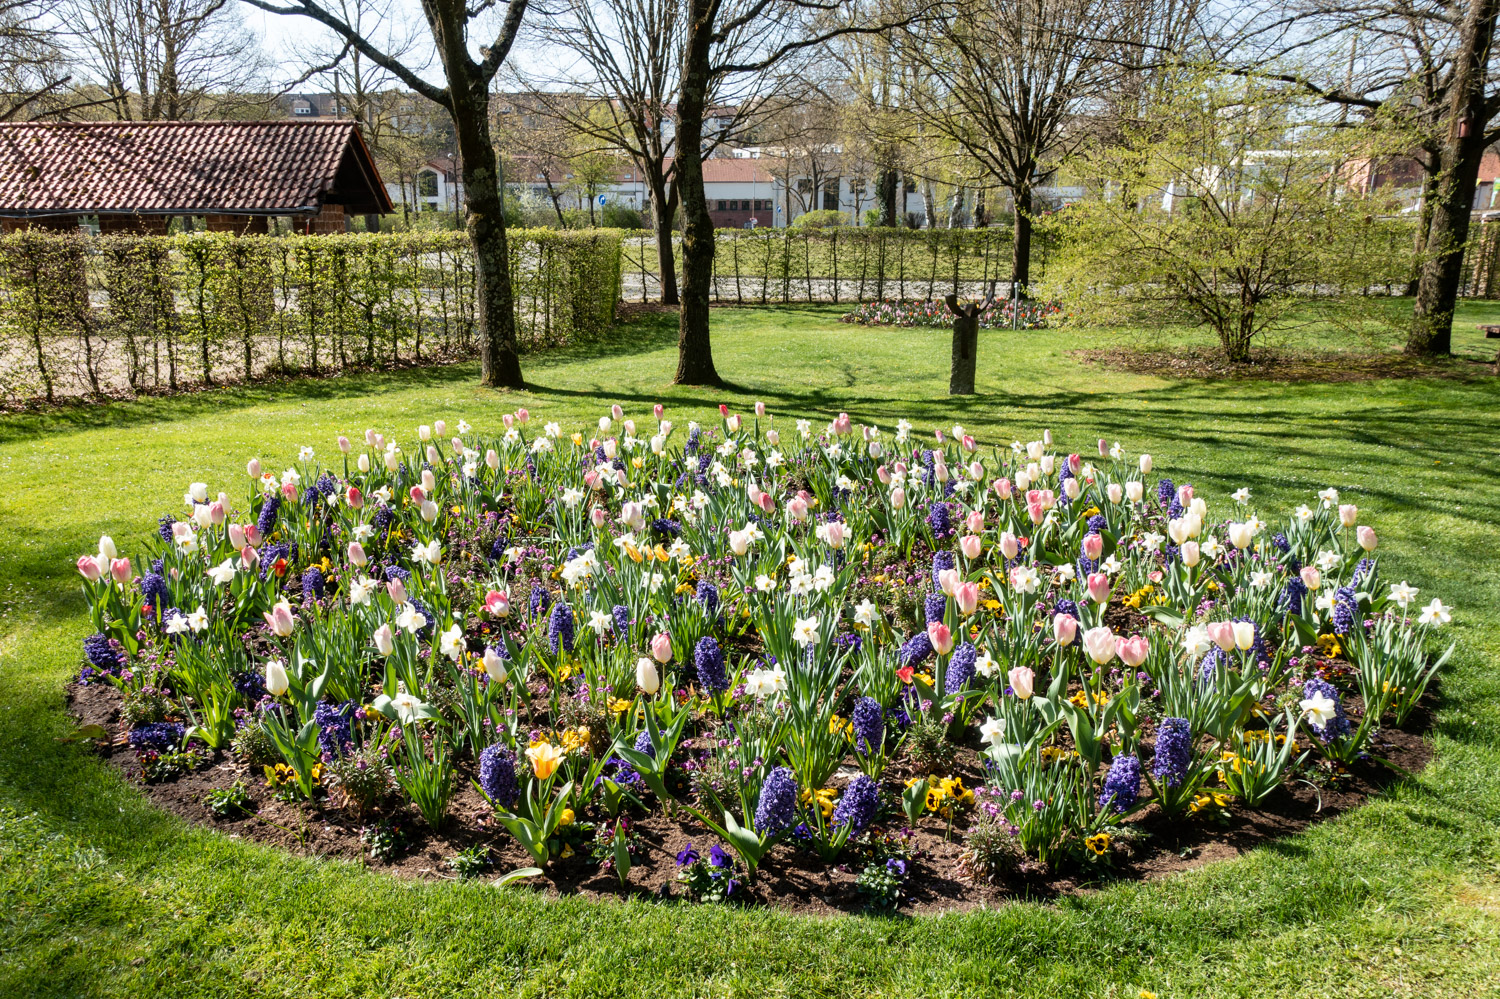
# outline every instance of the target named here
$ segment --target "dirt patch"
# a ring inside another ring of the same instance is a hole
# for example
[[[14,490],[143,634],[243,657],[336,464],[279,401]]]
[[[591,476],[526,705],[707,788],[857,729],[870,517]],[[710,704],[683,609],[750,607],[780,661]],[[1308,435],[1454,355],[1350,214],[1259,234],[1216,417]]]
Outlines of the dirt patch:
[[[1253,352],[1250,362],[1234,363],[1225,359],[1221,351],[1209,348],[1156,349],[1098,348],[1067,351],[1068,357],[1111,371],[1154,375],[1167,378],[1219,380],[1249,380],[1288,383],[1341,383],[1400,378],[1445,378],[1459,380],[1492,379],[1496,373],[1495,365],[1464,358],[1432,360],[1413,359],[1398,353],[1370,353],[1260,349]]]
[[[430,880],[456,880],[446,861],[464,848],[487,843],[495,862],[487,878],[532,864],[529,857],[497,822],[473,785],[473,765],[460,762],[449,824],[436,833],[411,811],[399,811],[362,818],[328,800],[299,804],[275,799],[259,773],[222,752],[174,781],[145,784],[135,756],[125,744],[119,721],[120,696],[113,686],[74,684],[68,691],[69,710],[81,725],[102,725],[111,735],[98,749],[158,806],[195,824],[212,826],[227,835],[275,845],[304,856],[343,858],[402,877]],[[1428,763],[1432,751],[1421,735],[1429,722],[1425,711],[1418,711],[1405,730],[1385,729],[1371,748],[1390,765],[1366,760],[1318,787],[1303,781],[1282,786],[1262,809],[1233,808],[1228,819],[1170,822],[1149,808],[1133,822],[1138,832],[1112,870],[1024,870],[997,884],[977,884],[957,874],[966,819],[949,829],[942,820],[928,815],[909,835],[911,855],[903,913],[920,914],[985,907],[1016,898],[1045,899],[1088,891],[1111,881],[1153,879],[1239,854],[1359,806],[1407,772],[1418,772]],[[655,811],[633,823],[641,848],[623,887],[612,870],[602,870],[584,851],[549,864],[545,875],[529,882],[550,894],[604,899],[628,897],[683,898],[674,859],[689,842],[705,855],[718,838],[678,807],[671,816]],[[859,911],[864,901],[855,888],[860,862],[833,866],[783,843],[766,858],[756,881],[739,895],[743,903],[814,915]],[[380,817],[397,819],[410,835],[410,847],[390,861],[373,859],[360,835],[368,824]],[[249,789],[250,813],[237,818],[217,819],[204,803],[205,794],[242,780]],[[961,749],[954,771],[972,788],[982,781],[980,760],[973,746]],[[896,785],[904,771],[897,765],[887,771],[886,783]],[[1345,702],[1357,714],[1357,698]]]

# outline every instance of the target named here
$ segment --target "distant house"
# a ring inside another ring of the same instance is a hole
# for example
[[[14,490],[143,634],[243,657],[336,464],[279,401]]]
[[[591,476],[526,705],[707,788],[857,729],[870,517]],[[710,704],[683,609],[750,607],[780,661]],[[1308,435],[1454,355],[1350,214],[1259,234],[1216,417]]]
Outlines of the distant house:
[[[1423,195],[1424,168],[1414,156],[1398,155],[1374,159],[1358,158],[1345,163],[1341,172],[1350,188],[1363,193],[1385,191],[1395,196],[1403,205],[1405,211],[1412,212],[1420,209]],[[1476,212],[1500,211],[1500,149],[1491,146],[1483,155],[1471,209]]]
[[[394,209],[367,148],[353,121],[264,121],[0,123],[0,222],[5,232],[29,227],[69,230],[95,218],[102,233],[165,233],[172,217],[201,217],[212,231],[265,232],[272,217],[288,217],[299,230],[310,233],[345,232],[349,215],[389,213]]]

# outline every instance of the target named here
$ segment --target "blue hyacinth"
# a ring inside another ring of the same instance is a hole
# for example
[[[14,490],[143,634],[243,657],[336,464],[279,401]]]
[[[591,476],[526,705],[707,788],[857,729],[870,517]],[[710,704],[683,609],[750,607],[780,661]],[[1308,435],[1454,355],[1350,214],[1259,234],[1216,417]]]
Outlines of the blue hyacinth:
[[[1141,763],[1135,755],[1121,755],[1115,757],[1106,776],[1098,802],[1100,808],[1111,807],[1116,813],[1122,813],[1130,809],[1138,799],[1141,776]]]
[[[957,646],[953,651],[945,674],[944,693],[950,695],[960,692],[974,676],[978,653],[976,647],[966,642]]]
[[[785,767],[775,767],[764,781],[755,815],[755,830],[765,836],[774,838],[793,826],[799,787],[791,770]]]
[[[356,704],[353,700],[339,704],[328,702],[321,702],[315,707],[314,718],[319,726],[318,739],[321,750],[326,757],[333,758],[345,754],[352,744],[351,721]]]
[[[717,641],[709,635],[699,640],[694,650],[694,664],[699,683],[703,689],[712,693],[721,693],[729,688],[723,653]]]
[[[629,608],[623,605],[615,605],[611,611],[617,636],[622,640],[628,639],[631,622],[631,618]]]
[[[856,749],[862,753],[869,753],[881,749],[884,742],[884,714],[879,703],[871,697],[862,697],[856,703],[851,715],[851,726],[856,742]]]
[[[143,576],[140,581],[140,589],[145,602],[153,607],[159,615],[172,606],[167,584],[163,575],[153,572]]]
[[[655,757],[655,748],[652,741],[649,730],[644,730],[638,734],[633,745],[634,750]]]
[[[929,636],[923,631],[915,634],[901,646],[898,655],[898,661],[902,667],[918,665],[933,654],[934,650]]]
[[[274,493],[266,498],[257,521],[257,527],[262,537],[268,537],[275,528],[277,515],[282,501],[279,493]]]
[[[924,601],[924,610],[925,622],[929,624],[943,622],[947,605],[947,596],[941,592],[935,592],[929,594]]]
[[[320,568],[310,565],[302,574],[302,590],[304,603],[323,598],[325,591],[325,583],[324,576]]]
[[[1185,779],[1191,764],[1192,749],[1190,724],[1187,718],[1167,717],[1159,725],[1151,773],[1154,777],[1165,782],[1168,787],[1174,787]]]
[[[574,646],[575,621],[572,610],[566,603],[558,602],[552,609],[549,619],[548,636],[551,651],[555,656],[561,649],[572,653]]]
[[[530,614],[534,617],[546,613],[550,604],[550,593],[539,583],[533,581],[529,599]]]
[[[716,613],[720,602],[720,595],[717,587],[710,580],[700,578],[695,593],[696,598],[710,614]]]
[[[516,755],[510,750],[498,742],[482,751],[479,758],[479,783],[487,797],[497,804],[507,808],[513,808],[519,797],[519,787],[515,769]]]
[[[931,583],[934,588],[938,588],[940,584],[940,577],[942,572],[956,568],[956,561],[954,553],[950,551],[940,551],[934,553],[932,560]]]
[[[940,539],[947,538],[952,534],[951,517],[948,505],[942,501],[935,501],[930,505],[927,522],[935,538]]]
[[[879,802],[879,785],[872,777],[861,774],[851,781],[835,807],[832,818],[833,826],[849,826],[851,835],[857,834],[865,829],[875,817]]]
[[[174,751],[180,747],[186,731],[184,724],[179,722],[163,721],[144,724],[130,730],[127,736],[127,740],[130,746],[139,752],[149,751],[164,752]]]

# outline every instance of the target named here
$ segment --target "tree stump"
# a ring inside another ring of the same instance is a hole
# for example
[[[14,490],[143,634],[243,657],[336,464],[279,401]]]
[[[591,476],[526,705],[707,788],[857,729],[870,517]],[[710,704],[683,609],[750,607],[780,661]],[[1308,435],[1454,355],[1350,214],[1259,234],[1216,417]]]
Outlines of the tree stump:
[[[993,305],[994,299],[994,283],[983,303],[968,303],[959,305],[957,295],[949,294],[944,299],[947,309],[954,316],[949,395],[975,394],[975,376],[977,364],[978,328],[979,316]]]

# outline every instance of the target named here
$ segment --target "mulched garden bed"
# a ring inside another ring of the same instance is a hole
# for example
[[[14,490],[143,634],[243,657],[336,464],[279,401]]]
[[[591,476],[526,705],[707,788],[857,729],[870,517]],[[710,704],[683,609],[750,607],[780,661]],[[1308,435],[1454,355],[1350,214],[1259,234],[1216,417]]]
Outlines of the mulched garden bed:
[[[1107,370],[1172,378],[1271,381],[1289,383],[1347,383],[1393,378],[1435,377],[1463,380],[1494,378],[1494,366],[1486,362],[1463,358],[1423,360],[1392,352],[1370,353],[1259,348],[1253,351],[1250,362],[1234,363],[1226,360],[1221,349],[1213,348],[1140,349],[1123,347],[1068,350],[1069,357]]]
[[[966,819],[960,819],[949,838],[944,821],[928,815],[910,835],[911,860],[901,913],[920,914],[993,906],[1015,898],[1046,899],[1089,890],[1111,881],[1152,879],[1239,854],[1359,806],[1402,776],[1425,768],[1432,750],[1423,738],[1430,716],[1420,708],[1404,729],[1382,729],[1371,749],[1387,763],[1365,760],[1341,774],[1318,770],[1326,778],[1319,787],[1304,780],[1282,786],[1259,811],[1231,806],[1229,819],[1162,822],[1152,806],[1133,823],[1140,833],[1112,869],[1019,869],[997,884],[975,884],[957,871]],[[391,861],[374,860],[360,834],[380,813],[362,819],[325,799],[312,804],[277,800],[260,774],[223,752],[175,780],[141,785],[154,804],[191,822],[307,856],[347,859],[403,877],[430,880],[456,880],[446,861],[465,848],[488,843],[494,863],[485,880],[531,864],[528,854],[490,817],[490,810],[472,784],[473,765],[461,763],[447,831],[432,834],[413,811],[394,814],[410,835],[410,846]],[[625,890],[612,870],[601,870],[584,852],[549,864],[545,874],[526,883],[550,894],[598,898],[639,897],[682,898],[675,857],[689,841],[705,854],[717,837],[679,809],[677,819],[656,812],[634,823],[645,853],[635,860]],[[743,902],[814,915],[859,911],[863,898],[855,891],[856,866],[826,866],[815,856],[782,843],[764,860],[757,880],[735,896]],[[140,785],[143,776],[119,723],[120,694],[112,685],[72,685],[68,689],[69,708],[81,726],[100,725],[110,734],[95,745],[128,778]],[[208,792],[240,781],[248,787],[252,813],[239,818],[217,819],[203,802]],[[980,759],[973,746],[961,748],[953,771],[971,788],[982,783]],[[1359,699],[1349,696],[1345,708],[1357,718]],[[887,776],[904,776],[902,761],[897,760]]]

